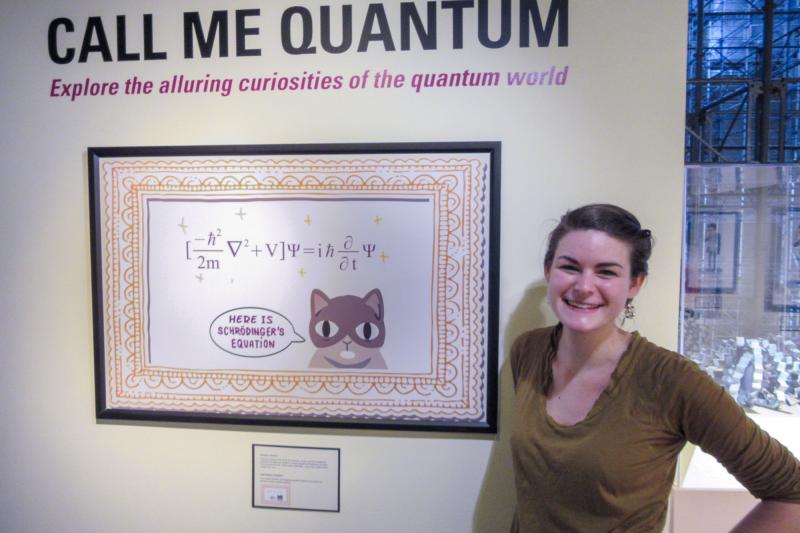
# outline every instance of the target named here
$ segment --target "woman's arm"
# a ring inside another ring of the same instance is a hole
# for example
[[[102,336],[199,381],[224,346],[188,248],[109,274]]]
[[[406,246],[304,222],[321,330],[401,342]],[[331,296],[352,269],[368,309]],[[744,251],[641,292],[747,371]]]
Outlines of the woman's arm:
[[[668,372],[667,368],[662,374],[671,378],[667,385],[675,390],[675,399],[666,405],[673,416],[679,420],[678,431],[715,458],[755,497],[762,500],[734,531],[783,531],[800,533],[800,463],[788,449],[772,438],[753,421],[734,400],[731,395],[694,364],[684,359],[681,363],[683,367],[680,372]],[[681,376],[677,381],[675,375]]]
[[[800,504],[772,501],[762,501],[753,508],[730,533],[760,532],[800,533]]]

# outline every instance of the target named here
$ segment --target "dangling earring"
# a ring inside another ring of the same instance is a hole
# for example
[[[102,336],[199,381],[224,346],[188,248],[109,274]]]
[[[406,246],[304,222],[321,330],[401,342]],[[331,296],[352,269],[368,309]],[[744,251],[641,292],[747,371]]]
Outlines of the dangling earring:
[[[630,320],[634,319],[636,315],[635,308],[632,302],[632,299],[628,299],[625,305],[623,319],[624,317],[623,323],[625,319],[626,320]]]

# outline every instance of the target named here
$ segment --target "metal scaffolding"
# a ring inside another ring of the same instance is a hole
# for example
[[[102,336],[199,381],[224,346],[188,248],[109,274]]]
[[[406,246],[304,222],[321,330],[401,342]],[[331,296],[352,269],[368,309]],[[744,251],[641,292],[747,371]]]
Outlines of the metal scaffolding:
[[[800,0],[689,0],[689,23],[685,157],[686,163],[779,163],[800,161]]]

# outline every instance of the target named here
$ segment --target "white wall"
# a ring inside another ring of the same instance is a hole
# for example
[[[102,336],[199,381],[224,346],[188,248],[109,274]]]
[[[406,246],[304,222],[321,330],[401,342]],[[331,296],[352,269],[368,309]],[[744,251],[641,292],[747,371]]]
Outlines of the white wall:
[[[465,49],[451,50],[448,17],[440,15],[440,46],[432,51],[386,52],[373,45],[368,52],[290,57],[276,44],[277,15],[292,3],[194,0],[180,3],[101,1],[72,2],[5,0],[0,7],[2,153],[1,202],[4,367],[0,373],[0,531],[397,531],[504,531],[510,522],[514,504],[508,445],[511,386],[505,359],[511,340],[522,331],[548,322],[540,263],[546,234],[564,209],[593,201],[612,201],[633,209],[658,238],[648,286],[639,299],[638,328],[652,340],[671,347],[676,345],[680,254],[686,3],[651,0],[574,0],[570,3],[569,46],[521,49],[514,44],[495,51],[479,47],[474,30],[465,31]],[[502,140],[502,220],[500,291],[500,432],[496,437],[375,431],[100,423],[95,419],[86,148],[92,146],[436,141]],[[136,75],[156,80],[176,74],[239,76],[320,69],[347,75],[382,68],[404,73],[464,70],[536,70],[569,64],[568,84],[562,87],[513,87],[341,92],[325,94],[130,96],[82,98],[74,102],[48,96],[52,78],[120,80]],[[252,443],[338,447],[342,450],[342,511],[336,514],[250,508],[250,447]],[[102,15],[113,47],[114,15],[127,14],[132,25],[145,13],[156,14],[157,47],[171,51],[168,61],[55,65],[47,56],[47,25],[59,15],[74,18],[79,36],[87,16]],[[181,59],[180,12],[262,7],[264,55],[259,58]],[[395,13],[397,3],[386,0],[387,11]],[[312,0],[296,0],[315,9]]]

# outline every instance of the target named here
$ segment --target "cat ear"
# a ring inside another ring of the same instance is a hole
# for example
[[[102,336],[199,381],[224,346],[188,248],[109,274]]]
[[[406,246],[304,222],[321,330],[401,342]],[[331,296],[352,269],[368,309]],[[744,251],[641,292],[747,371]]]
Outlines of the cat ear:
[[[312,316],[315,316],[322,310],[327,306],[330,300],[325,294],[325,293],[318,289],[313,289],[311,293],[311,312]]]
[[[372,289],[363,299],[364,303],[368,306],[374,310],[375,314],[377,320],[383,320],[383,302],[382,295],[379,289]]]

